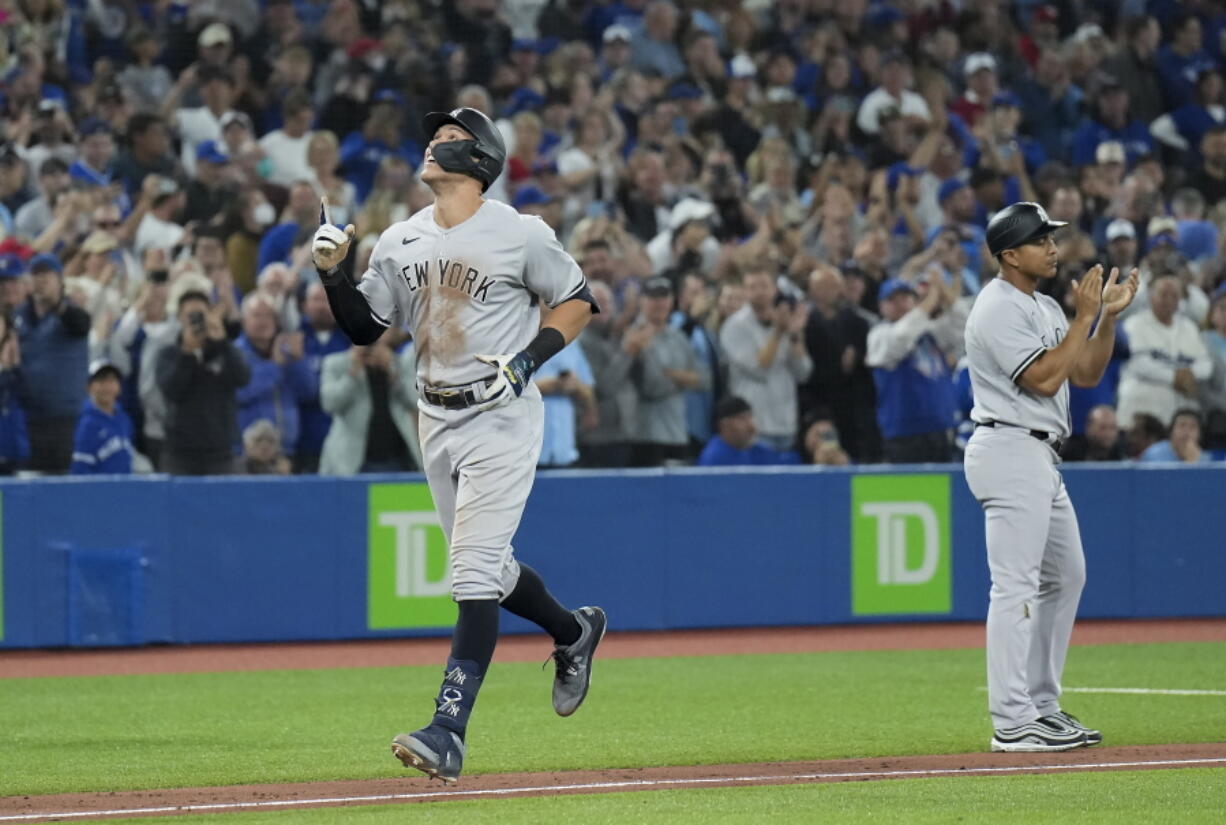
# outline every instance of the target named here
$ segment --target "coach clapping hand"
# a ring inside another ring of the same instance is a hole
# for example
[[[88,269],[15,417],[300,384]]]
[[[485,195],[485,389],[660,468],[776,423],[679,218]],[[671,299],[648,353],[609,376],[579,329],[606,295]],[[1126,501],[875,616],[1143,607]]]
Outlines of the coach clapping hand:
[[[1102,305],[1103,295],[1102,264],[1097,264],[1088,270],[1080,281],[1074,280],[1072,286],[1075,297],[1076,317],[1090,319],[1096,317]]]

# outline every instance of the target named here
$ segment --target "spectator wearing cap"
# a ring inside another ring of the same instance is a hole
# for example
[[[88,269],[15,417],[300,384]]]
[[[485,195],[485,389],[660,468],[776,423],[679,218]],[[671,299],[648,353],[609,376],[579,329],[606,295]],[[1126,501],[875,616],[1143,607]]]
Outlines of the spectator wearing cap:
[[[962,96],[950,103],[949,110],[960,117],[969,127],[974,127],[980,117],[986,113],[993,99],[999,91],[999,84],[996,58],[986,52],[975,52],[968,56],[963,65],[963,73],[966,87]]]
[[[753,112],[756,87],[757,68],[751,56],[741,53],[729,60],[725,93],[714,102],[714,107],[705,114],[692,127],[696,134],[708,129],[714,130],[735,159],[738,170],[743,169],[746,162],[760,141],[761,134],[756,125],[756,117]]]
[[[300,473],[313,473],[317,471],[323,444],[331,423],[331,417],[322,409],[320,401],[320,387],[324,359],[329,355],[347,350],[350,345],[348,338],[338,328],[322,284],[315,280],[308,286],[302,303],[300,329],[303,341],[303,363],[310,376],[310,383],[299,404],[299,438],[294,453],[294,471]]]
[[[1194,189],[1186,187],[1176,191],[1171,200],[1172,215],[1177,223],[1177,248],[1190,262],[1197,263],[1209,261],[1218,256],[1219,242],[1219,234],[1216,224],[1205,219],[1205,201],[1201,193]]]
[[[968,152],[967,165],[973,168],[986,161],[1002,174],[1013,177],[1017,171],[1015,157],[1019,152],[1024,162],[1022,172],[1033,174],[1047,161],[1047,153],[1039,142],[1019,132],[1022,114],[1020,98],[1012,92],[1005,91],[995,94],[984,116],[983,132],[974,149]],[[1019,192],[1006,198],[1006,205],[1024,199]]]
[[[1156,62],[1163,88],[1167,107],[1172,110],[1193,101],[1197,76],[1203,71],[1217,67],[1215,61],[1203,48],[1203,28],[1200,18],[1195,12],[1185,11],[1169,24],[1170,42],[1157,50]]]
[[[885,109],[895,110],[905,118],[925,123],[931,121],[931,113],[926,101],[918,94],[911,90],[913,75],[910,61],[902,52],[890,52],[882,58],[880,77],[881,84],[863,99],[856,116],[856,126],[867,135],[875,136],[880,133],[880,116]]]
[[[137,230],[134,242],[134,249],[139,256],[148,248],[163,249],[172,259],[174,250],[179,246],[185,231],[181,221],[186,202],[186,195],[172,177],[159,177],[150,209],[144,216]]]
[[[1148,284],[1148,307],[1130,315],[1122,322],[1131,350],[1131,357],[1123,366],[1119,388],[1119,416],[1129,422],[1137,412],[1152,415],[1162,421],[1170,421],[1176,410],[1185,407],[1196,407],[1199,391],[1198,382],[1210,379],[1213,364],[1196,323],[1178,312],[1182,289],[1179,278],[1171,275],[1161,275]]]
[[[715,413],[717,431],[704,446],[696,462],[698,466],[755,466],[800,464],[799,456],[794,450],[780,451],[756,440],[757,432],[753,409],[746,400],[737,396],[731,396],[724,399],[718,404]]]
[[[361,130],[352,132],[343,139],[340,148],[341,167],[345,178],[355,185],[358,203],[364,202],[373,187],[376,173],[385,157],[394,156],[401,158],[413,168],[420,167],[424,150],[414,141],[401,137],[401,120],[406,102],[400,92],[384,88],[373,95],[369,112]]]
[[[574,340],[533,374],[544,401],[544,437],[537,466],[559,468],[568,467],[577,463],[580,456],[577,440],[577,429],[593,429],[598,422],[597,402],[594,390],[595,380],[590,366],[580,344]]]
[[[1121,316],[1127,318],[1143,312],[1149,305],[1151,287],[1156,279],[1164,275],[1172,275],[1180,280],[1180,296],[1177,313],[1190,319],[1199,326],[1205,321],[1209,308],[1209,298],[1197,282],[1186,259],[1178,249],[1178,224],[1174,218],[1162,214],[1150,219],[1146,225],[1145,253],[1140,263],[1140,283],[1133,305]]]
[[[1126,19],[1123,24],[1125,46],[1103,63],[1102,69],[1115,77],[1130,91],[1131,107],[1137,118],[1146,123],[1151,123],[1169,110],[1164,97],[1158,67],[1155,59],[1161,40],[1161,29],[1157,21],[1150,15],[1141,15]]]
[[[50,157],[42,162],[39,168],[38,180],[39,196],[21,206],[14,217],[15,229],[18,236],[32,240],[38,238],[54,221],[54,210],[61,195],[68,191],[71,181],[67,166],[60,158]]]
[[[630,66],[632,58],[632,32],[628,26],[621,24],[615,24],[607,27],[601,35],[601,46],[598,63],[602,83],[607,83],[615,73]]]
[[[48,158],[54,157],[70,164],[78,154],[73,135],[74,129],[61,101],[47,98],[39,103],[28,126],[16,124],[10,134],[15,150],[33,172],[37,172]]]
[[[236,391],[248,383],[251,373],[244,358],[227,338],[220,312],[215,309],[207,293],[188,288],[181,291],[176,300],[177,333],[172,344],[158,349],[154,356],[156,385],[165,400],[165,439],[162,449],[160,470],[175,475],[219,475],[233,472],[235,465],[234,448],[239,439]]]
[[[109,475],[130,474],[133,469],[134,448],[133,444],[134,432],[132,420],[119,401],[123,376],[119,369],[110,361],[100,360],[89,365],[86,401],[77,422],[73,443],[70,473],[76,475]]]
[[[71,462],[73,430],[85,396],[85,386],[81,378],[87,375],[89,354],[87,337],[91,326],[90,314],[66,299],[61,265],[58,259],[48,254],[40,254],[31,259],[29,269],[32,286],[30,297],[15,315],[14,325],[18,332],[26,381],[23,402],[28,418],[31,447],[30,469],[47,473],[61,473],[67,471]]]
[[[234,187],[228,177],[230,158],[220,149],[217,141],[209,140],[200,144],[196,150],[196,164],[194,177],[187,184],[185,195],[186,203],[182,218],[185,224],[193,222],[203,225],[226,211],[234,200]]]
[[[115,165],[115,177],[122,181],[129,196],[139,195],[144,180],[148,175],[171,176],[177,172],[177,162],[169,150],[169,138],[164,121],[157,114],[135,113],[129,120],[127,130],[127,147],[119,156]]]
[[[1018,50],[1032,71],[1036,66],[1040,55],[1044,50],[1058,48],[1060,43],[1059,10],[1053,5],[1040,5],[1031,13],[1029,29],[1018,37]]]
[[[197,147],[206,140],[218,141],[222,139],[221,118],[232,109],[236,93],[233,76],[225,66],[204,66],[197,73],[191,69],[185,70],[175,88],[178,93],[172,92],[163,105],[162,112],[168,119],[173,118],[181,146],[181,164],[189,174],[194,173]],[[179,101],[182,91],[190,80],[198,80],[203,106],[189,108],[179,108]]]
[[[1200,148],[1200,166],[1188,176],[1187,184],[1203,195],[1207,204],[1212,208],[1226,198],[1226,125],[1216,125],[1209,128],[1201,139]]]
[[[1130,167],[1142,156],[1152,153],[1155,149],[1155,144],[1146,124],[1132,116],[1129,106],[1130,92],[1115,78],[1107,76],[1102,79],[1099,94],[1095,102],[1093,115],[1084,118],[1073,137],[1072,152],[1072,163],[1077,166],[1083,166],[1095,161],[1097,149],[1101,144],[1114,141],[1122,144],[1125,152],[1125,165]]]
[[[633,64],[636,69],[646,72],[655,72],[666,80],[672,80],[685,73],[685,63],[675,43],[680,14],[671,0],[652,0],[645,8],[641,28],[635,31],[631,46]]]
[[[1166,439],[1150,446],[1144,450],[1138,458],[1139,463],[1176,463],[1197,464],[1212,461],[1211,456],[1201,447],[1202,423],[1199,410],[1191,408],[1184,408],[1176,411],[1172,417]]]
[[[883,456],[888,463],[921,463],[950,461],[951,438],[957,417],[951,358],[959,353],[967,314],[958,300],[960,290],[936,277],[928,278],[924,298],[918,301],[914,285],[896,277],[883,282],[879,292],[882,321],[868,333],[866,363],[873,371],[877,392],[877,417],[883,440]]]
[[[29,296],[30,286],[30,281],[26,274],[25,262],[16,253],[2,253],[0,257],[0,313],[12,315],[25,303]]]
[[[535,215],[541,218],[558,234],[561,226],[561,211],[557,199],[535,186],[524,186],[516,193],[512,201],[512,207],[523,214]]]
[[[126,37],[126,47],[134,60],[118,73],[116,80],[128,100],[136,111],[153,112],[160,111],[164,100],[169,96],[174,84],[169,69],[155,62],[162,48],[152,31],[143,27],[132,30]]]
[[[637,392],[638,404],[632,461],[635,466],[658,466],[669,461],[682,461],[690,457],[685,397],[686,391],[706,389],[710,386],[711,377],[699,360],[684,333],[667,325],[673,306],[673,286],[666,278],[654,277],[645,282],[640,300],[641,313],[638,319],[624,334],[621,347],[630,358],[629,378]]]
[[[283,127],[265,134],[259,141],[259,145],[271,162],[271,167],[268,177],[269,182],[286,188],[299,180],[310,180],[315,177],[307,157],[315,111],[309,95],[301,88],[290,92],[284,99],[282,105]]]
[[[282,331],[274,302],[264,292],[256,291],[246,296],[242,303],[242,333],[235,342],[235,347],[246,361],[251,379],[237,391],[239,431],[260,419],[272,421],[281,433],[283,453],[290,456],[294,454],[299,436],[299,405],[317,393],[317,381],[304,360],[304,335],[299,329]]]
[[[257,270],[261,271],[269,264],[275,262],[290,264],[293,250],[308,242],[318,227],[319,200],[313,185],[307,181],[298,181],[291,187],[288,205],[284,220],[265,233],[260,243]]]
[[[864,362],[870,323],[848,302],[843,275],[837,269],[821,263],[809,274],[808,295],[812,305],[804,329],[805,347],[814,368],[802,388],[802,409],[809,411],[822,407],[828,409],[848,453],[858,464],[875,462],[881,459],[881,442],[876,420],[876,392],[871,373]]]
[[[1158,141],[1175,150],[1183,157],[1194,158],[1205,133],[1209,128],[1226,122],[1226,109],[1223,105],[1224,84],[1221,71],[1215,67],[1200,71],[1196,79],[1194,99],[1171,112],[1160,116],[1149,124],[1151,133]]]
[[[778,450],[791,449],[795,443],[798,427],[798,384],[807,380],[814,366],[805,348],[804,333],[809,308],[790,293],[780,291],[770,270],[759,263],[743,277],[747,301],[743,307],[726,320],[720,330],[720,344],[730,365],[729,392],[746,399],[754,408],[756,420],[766,443]]]
[[[0,476],[13,474],[28,461],[30,454],[30,444],[25,411],[21,401],[24,390],[24,378],[21,366],[21,354],[17,333],[13,327],[11,311],[6,307],[0,313]],[[3,261],[0,261],[0,277],[4,277]]]
[[[966,255],[966,266],[976,272],[982,272],[983,262],[987,259],[985,233],[983,228],[975,224],[977,205],[973,192],[965,180],[955,176],[939,184],[937,199],[942,212],[941,223],[929,230],[925,238],[925,246],[931,246],[937,235],[946,229],[956,232]]]
[[[69,168],[69,175],[76,184],[87,186],[109,186],[116,174],[116,149],[112,128],[107,122],[97,118],[87,118],[82,121],[78,130],[79,136],[79,155]]]
[[[1082,104],[1085,96],[1084,91],[1071,80],[1067,59],[1058,50],[1051,49],[1041,52],[1034,75],[1019,78],[1016,87],[1027,127],[1032,137],[1039,142],[1049,157],[1066,158],[1075,132],[1080,125]]]
[[[1107,242],[1107,259],[1106,266],[1108,270],[1113,267],[1118,267],[1121,272],[1129,272],[1137,263],[1137,256],[1138,246],[1135,227],[1131,221],[1123,218],[1115,218],[1107,226],[1105,235]],[[1053,218],[1057,220],[1064,220],[1064,218],[1056,217],[1053,212]]]
[[[719,253],[719,243],[711,232],[711,221],[716,211],[712,203],[694,198],[684,198],[673,207],[669,215],[668,228],[660,233],[647,244],[645,250],[651,262],[653,274],[661,275],[671,270],[683,270],[696,269],[704,274],[713,272]]]

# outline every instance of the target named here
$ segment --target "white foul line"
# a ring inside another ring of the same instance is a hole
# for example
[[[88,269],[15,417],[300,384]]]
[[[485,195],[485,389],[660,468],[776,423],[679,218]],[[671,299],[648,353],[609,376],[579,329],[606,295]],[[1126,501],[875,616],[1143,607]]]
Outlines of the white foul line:
[[[1226,696],[1226,690],[1167,689],[1131,688],[1074,687],[1062,689],[1066,693],[1105,694],[1169,695],[1184,696]]]
[[[275,800],[67,812],[55,812],[0,816],[0,822],[6,822],[161,813],[183,813],[237,809],[248,809],[421,799],[449,799],[461,797],[496,796],[563,791],[589,790],[600,791],[630,788],[649,788],[679,785],[722,784],[853,778],[889,778],[915,776],[1026,773],[1038,771],[1082,770],[1149,767],[1165,767],[1218,764],[1226,763],[1226,757],[1218,758],[990,767],[939,769],[921,769],[867,772],[853,771],[847,772],[746,776],[633,780],[495,789],[436,791],[421,793],[368,795],[286,800]]]

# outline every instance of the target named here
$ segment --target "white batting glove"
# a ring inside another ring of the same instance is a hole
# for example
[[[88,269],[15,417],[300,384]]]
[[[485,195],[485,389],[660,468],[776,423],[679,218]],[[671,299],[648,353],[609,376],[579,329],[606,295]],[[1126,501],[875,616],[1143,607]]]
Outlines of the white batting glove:
[[[487,355],[475,355],[476,359],[495,368],[497,372],[495,380],[486,390],[483,403],[478,406],[479,411],[486,411],[505,406],[521,396],[528,382],[530,375],[529,358],[522,353],[517,354]]]
[[[349,246],[356,233],[354,225],[347,225],[344,230],[330,224],[320,225],[313,238],[312,247],[312,259],[317,269],[323,272],[328,272],[341,264],[347,256]]]

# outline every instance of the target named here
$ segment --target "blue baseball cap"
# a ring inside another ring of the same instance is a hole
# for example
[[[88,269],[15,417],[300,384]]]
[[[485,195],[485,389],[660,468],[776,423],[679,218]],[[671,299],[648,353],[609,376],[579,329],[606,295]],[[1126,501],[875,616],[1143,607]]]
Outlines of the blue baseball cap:
[[[32,257],[28,263],[28,270],[32,273],[38,270],[52,270],[58,274],[62,274],[62,265],[58,257],[53,254],[47,253],[41,253]]]
[[[220,149],[216,141],[212,140],[207,140],[198,145],[196,151],[196,159],[199,161],[204,161],[216,164],[222,164],[230,162],[227,154]]]
[[[668,90],[666,97],[671,100],[677,100],[682,99],[687,100],[702,99],[703,93],[695,84],[683,81],[673,84]]]
[[[376,91],[371,98],[371,104],[384,103],[390,103],[398,106],[402,106],[406,104],[405,98],[398,90],[385,88]]]
[[[86,117],[80,124],[78,128],[78,133],[82,138],[91,136],[97,134],[113,134],[113,130],[110,124],[100,118],[94,117]]]
[[[504,107],[504,116],[512,117],[522,111],[535,111],[543,107],[545,103],[545,97],[530,87],[522,87],[515,90],[509,97]]]
[[[19,277],[26,272],[26,267],[25,263],[18,255],[11,253],[0,255],[0,279],[10,279]]]
[[[519,210],[525,207],[530,206],[551,203],[556,199],[536,186],[528,186],[519,190],[513,198],[512,205],[515,209]]]
[[[1013,92],[1006,90],[998,92],[992,99],[991,104],[991,108],[1006,106],[1020,108],[1021,104],[1020,98]]]
[[[891,191],[895,191],[903,176],[910,177],[918,176],[923,174],[924,170],[920,168],[913,167],[904,161],[893,163],[887,170],[887,188]]]
[[[512,41],[510,51],[515,52],[523,51],[539,53],[539,44],[535,39],[525,38],[517,38]]]
[[[937,197],[939,204],[943,204],[950,197],[968,185],[965,181],[958,177],[954,177],[942,182],[938,190]]]
[[[894,295],[904,291],[916,294],[915,286],[902,278],[894,277],[886,280],[880,285],[878,296],[879,301],[885,301]]]

